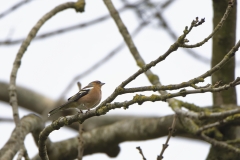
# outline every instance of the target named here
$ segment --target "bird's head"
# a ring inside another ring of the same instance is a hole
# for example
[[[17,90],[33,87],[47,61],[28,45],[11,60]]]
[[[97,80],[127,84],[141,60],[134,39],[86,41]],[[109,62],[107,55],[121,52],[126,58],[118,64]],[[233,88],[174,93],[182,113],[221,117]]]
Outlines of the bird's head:
[[[101,81],[95,80],[97,81],[94,81],[88,84],[88,86],[92,87],[96,86],[96,85],[101,87],[102,86],[106,83],[102,83]]]

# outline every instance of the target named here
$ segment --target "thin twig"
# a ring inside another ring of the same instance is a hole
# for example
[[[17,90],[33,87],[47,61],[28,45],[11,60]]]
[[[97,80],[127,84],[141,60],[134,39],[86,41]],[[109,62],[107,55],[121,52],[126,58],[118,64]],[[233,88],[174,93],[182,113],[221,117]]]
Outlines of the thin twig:
[[[102,22],[108,19],[110,16],[111,15],[107,14],[86,22],[77,24],[75,25],[70,26],[61,28],[56,30],[43,33],[36,36],[33,40],[33,41],[38,40],[44,39],[55,35],[59,35],[68,32],[83,28],[90,27],[88,26],[94,25],[100,22]],[[18,39],[12,40],[8,40],[0,41],[0,45],[15,45],[20,43],[24,41],[25,38],[20,38]],[[127,6],[124,6],[117,11],[122,12],[126,10],[127,8]]]
[[[15,121],[11,118],[0,118],[0,122],[13,122]]]
[[[157,158],[157,160],[162,160],[163,158],[163,154],[167,147],[169,146],[168,143],[174,132],[175,132],[176,118],[177,117],[175,113],[175,115],[173,119],[172,125],[169,129],[169,133],[166,141],[164,145],[163,143],[162,149],[160,154]]]
[[[240,139],[238,138],[237,139],[224,141],[227,143],[230,144],[239,144],[240,143]]]
[[[84,149],[84,145],[83,138],[82,133],[83,135],[83,126],[80,122],[79,124],[79,135],[78,139],[79,137],[78,141],[79,139],[78,152],[78,160],[82,160]]]
[[[209,129],[210,128],[217,127],[231,123],[235,123],[233,122],[236,121],[238,118],[238,120],[240,119],[240,115],[239,114],[233,115],[235,114],[231,114],[231,116],[226,118],[222,120],[223,119],[216,121],[218,122],[211,123],[203,126],[198,129],[197,134],[198,134],[204,131],[205,130]]]
[[[119,93],[121,94],[137,92],[147,91],[151,91],[168,90],[174,90],[186,87],[193,86],[197,83],[199,82],[203,82],[205,78],[209,77],[210,76],[215,72],[225,65],[234,55],[240,46],[240,39],[238,42],[226,55],[218,64],[203,74],[199,76],[189,80],[190,81],[179,83],[181,84],[174,84],[163,86],[164,85],[158,86],[147,86],[132,88],[126,88],[122,89]],[[231,82],[234,85],[240,83],[240,78],[237,78],[235,81]],[[202,87],[194,87],[200,89],[205,89]],[[210,87],[208,84],[206,87]]]
[[[124,39],[126,44],[127,44],[130,51],[137,63],[137,65],[142,69],[140,69],[127,79],[120,84],[116,89],[115,92],[110,95],[106,100],[102,102],[100,106],[102,106],[113,101],[118,95],[120,93],[117,93],[129,83],[141,74],[145,73],[150,82],[155,85],[161,85],[161,84],[157,75],[153,74],[150,69],[150,68],[154,66],[158,63],[162,61],[173,52],[177,50],[178,48],[178,44],[179,42],[174,43],[166,52],[155,60],[148,64],[145,64],[144,60],[143,59],[140,55],[136,47],[133,42],[131,37],[126,27],[122,21],[117,11],[110,0],[104,0],[104,2],[108,9],[116,24]],[[165,91],[159,91],[159,93],[164,94],[168,93]],[[100,111],[101,112],[97,114],[105,114]],[[97,109],[100,108],[99,106]]]
[[[136,147],[136,149],[138,149],[141,156],[142,156],[143,160],[147,160],[144,155],[141,148],[140,147],[141,146]]]
[[[24,151],[22,147],[19,151],[17,158],[17,160],[21,160],[23,156],[25,151]]]
[[[27,150],[26,148],[23,156],[25,159],[26,160],[30,160],[30,158],[28,154]]]
[[[204,132],[202,132],[201,135],[202,138],[206,141],[210,143],[215,146],[219,147],[224,148],[227,150],[233,151],[234,152],[240,154],[240,149],[231,145],[227,144],[226,142],[218,141],[207,136],[207,134],[206,136]]]
[[[80,86],[82,86],[80,82],[77,82],[77,84],[79,91],[80,91],[82,87]]]
[[[179,45],[184,48],[194,48],[202,46],[204,44],[213,37],[216,32],[218,32],[218,30],[220,30],[227,18],[233,7],[234,3],[234,1],[231,2],[233,3],[228,3],[228,6],[221,20],[218,24],[214,29],[212,33],[206,38],[200,42],[197,43],[192,45],[183,44]]]
[[[150,96],[140,95],[136,95],[130,100],[122,102],[106,103],[107,100],[103,101],[101,105],[97,107],[97,111],[99,115],[104,114],[109,111],[109,110],[123,107],[126,108],[131,105],[137,103],[141,105],[145,102],[166,101],[175,97],[182,96],[184,97],[189,94],[203,93],[208,92],[219,92],[235,86],[229,84],[227,85],[221,86],[217,88],[215,88],[207,87],[209,88],[190,90],[186,90],[184,89],[178,92],[174,93],[170,93],[163,95],[159,95],[153,94]],[[176,113],[179,114],[187,116],[187,117],[199,119],[206,118],[211,118],[228,116],[229,114],[238,113],[240,112],[240,109],[234,109],[229,111],[216,113],[209,113],[205,114],[201,112],[199,113],[194,112],[190,111],[185,111],[180,108],[182,102],[175,99],[174,100],[173,102],[169,102],[169,104]],[[113,96],[118,95],[116,92]],[[101,106],[105,106],[103,107],[101,109]]]
[[[31,0],[20,0],[19,2],[15,4],[11,7],[5,11],[0,14],[0,18],[6,17],[5,16],[19,8],[24,5],[27,4],[27,3],[33,1]]]
[[[17,159],[18,160],[22,160],[23,156],[25,159],[26,160],[30,160],[29,156],[28,155],[27,151],[25,147],[22,147],[19,151],[19,153]]]
[[[104,0],[104,2],[107,7],[117,26],[125,41],[128,46],[129,49],[136,61],[138,65],[141,69],[140,69],[126,80],[121,83],[122,84],[118,86],[113,94],[109,96],[106,100],[102,102],[100,106],[113,101],[118,95],[118,91],[119,92],[129,83],[141,74],[145,73],[151,83],[155,85],[161,85],[161,84],[157,75],[153,74],[149,69],[154,66],[158,63],[162,61],[167,57],[173,52],[177,50],[179,46],[186,43],[186,37],[191,31],[194,27],[201,25],[204,21],[204,19],[203,19],[199,21],[197,17],[192,23],[189,28],[185,27],[184,34],[180,36],[176,42],[161,56],[157,59],[148,64],[146,64],[140,55],[130,36],[126,27],[122,21],[118,13],[112,3],[111,0]],[[205,78],[209,76],[218,70],[219,70],[219,66],[216,66],[212,68],[211,72],[207,72],[193,80],[195,83],[202,82],[203,82]],[[224,60],[219,63],[219,65],[222,65],[226,63],[228,59],[231,59],[225,56]],[[229,52],[234,53],[235,53],[238,48],[238,44]],[[170,99],[167,103],[174,103],[174,99]],[[167,92],[165,91],[158,91],[162,94],[167,94]],[[235,54],[229,54],[232,56]],[[101,115],[101,112],[97,113]],[[100,108],[99,106],[97,109]]]
[[[152,14],[150,15],[152,16],[160,21],[159,23],[163,29],[165,29],[168,33],[171,38],[175,41],[176,41],[178,37],[177,36],[165,19],[163,13],[162,15],[163,9],[164,9],[174,2],[175,1],[170,0],[168,1],[167,1],[163,4],[160,6],[156,5],[154,2],[150,1],[144,1],[147,2],[142,4],[142,5],[155,7],[154,8],[154,10]],[[211,63],[209,59],[204,57],[195,51],[187,49],[185,49],[186,53],[199,61],[203,62],[207,64]],[[131,5],[134,10],[135,10],[138,17],[140,17],[140,19],[143,19],[142,16],[143,18],[142,14],[143,14],[138,4],[135,6]],[[148,10],[149,7],[145,7],[148,8],[144,10]]]
[[[180,107],[182,103],[181,101],[174,100],[176,101],[170,103],[169,106],[178,114],[193,118],[198,119],[216,118],[224,118],[231,115],[235,114],[240,113],[240,109],[238,108],[230,110],[225,111],[213,113],[208,113],[200,112],[198,113],[190,111],[185,111],[180,108]],[[207,91],[213,92],[217,92],[225,90],[232,87],[237,86],[239,81],[240,81],[240,77],[237,78],[237,79],[230,83],[223,86],[217,87],[219,88],[214,88],[208,87],[208,88],[192,90],[192,91],[183,90],[179,91],[182,92],[182,96],[185,96],[185,93],[189,94],[193,94],[195,92],[202,93],[206,91],[209,92]],[[226,87],[228,88],[225,88]]]
[[[83,135],[82,137],[83,131],[83,123],[82,125],[79,121],[79,135],[78,139],[79,143],[78,148],[78,160],[82,160],[84,148]],[[79,91],[83,88],[80,86],[82,86],[80,82],[77,82],[77,83],[79,90]]]
[[[157,63],[166,58],[171,52],[170,52],[161,58],[160,59],[159,61],[155,62],[154,61],[151,65],[145,66],[145,63],[143,59],[139,53],[137,48],[134,43],[125,25],[121,19],[119,15],[119,14],[111,1],[112,0],[104,0],[104,2],[109,11],[117,26],[120,32],[132,55],[135,59],[139,67],[142,68],[141,70],[132,76],[130,77],[125,81],[124,80],[120,86],[120,87],[124,87],[131,81],[144,72],[145,72],[146,75],[150,75],[148,77],[153,74],[156,78],[157,76],[156,74],[155,76],[149,69]],[[153,84],[157,83],[155,84],[157,85],[161,85],[159,81],[158,79],[158,81]],[[173,50],[178,48],[176,46],[172,46]],[[148,80],[153,82],[154,80],[150,79]]]

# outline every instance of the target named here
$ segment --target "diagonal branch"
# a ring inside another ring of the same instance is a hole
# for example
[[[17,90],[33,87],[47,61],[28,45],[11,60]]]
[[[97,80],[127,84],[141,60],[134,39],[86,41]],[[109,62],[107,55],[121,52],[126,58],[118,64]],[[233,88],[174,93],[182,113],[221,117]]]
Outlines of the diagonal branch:
[[[177,118],[175,114],[173,120],[171,127],[169,129],[169,133],[166,141],[165,144],[164,143],[160,154],[157,158],[157,160],[162,160],[163,158],[163,154],[167,147],[169,146],[168,143],[170,139],[175,131],[176,122],[176,118]]]
[[[221,20],[218,25],[214,28],[213,32],[206,38],[202,41],[192,45],[181,44],[180,46],[184,48],[195,48],[203,45],[204,44],[214,36],[214,34],[220,30],[227,18],[233,7],[234,4],[235,6],[234,1],[231,2],[230,3],[229,1],[228,6]]]
[[[174,117],[174,115],[171,115],[158,118],[138,118],[117,122],[111,125],[100,127],[87,132],[83,132],[84,146],[84,155],[87,155],[95,153],[105,153],[111,157],[115,157],[118,155],[119,149],[117,146],[121,143],[127,141],[138,141],[157,138],[162,137],[168,135],[168,129],[171,125]],[[73,159],[77,157],[78,143],[78,137],[54,143],[52,147],[54,148],[50,153],[48,151],[49,159],[59,159],[60,157],[63,159]],[[197,136],[187,133],[183,126],[176,120],[176,125],[177,135],[186,137],[191,138],[197,138]],[[58,118],[61,119],[59,122],[56,121],[45,129],[41,134],[40,137],[44,138],[46,131],[53,129],[53,127],[57,128],[57,124],[63,123],[64,118]],[[65,121],[66,124],[70,121]],[[41,147],[39,145],[39,150]],[[58,151],[61,150],[61,152]]]
[[[144,155],[141,148],[139,147],[141,146],[135,148],[138,149],[141,156],[142,156],[143,160],[147,160]]]
[[[144,72],[145,72],[146,75],[150,75],[146,77],[148,77],[151,75],[152,75],[157,79],[158,79],[156,74],[155,76],[149,69],[153,66],[157,64],[159,62],[163,60],[173,51],[174,51],[177,49],[177,45],[173,45],[172,48],[171,52],[164,54],[158,61],[152,62],[152,64],[148,65],[145,66],[145,63],[143,59],[140,55],[126,27],[122,21],[120,17],[111,0],[104,0],[104,2],[109,11],[117,26],[121,34],[131,53],[135,59],[137,63],[137,64],[141,69],[132,76],[130,77],[125,81],[124,80],[120,86],[121,88],[125,87],[125,86],[139,75]],[[159,83],[159,80],[157,80],[157,85],[161,85]],[[155,82],[153,81],[149,78],[150,82]]]
[[[218,141],[209,137],[203,132],[202,131],[201,136],[205,141],[206,141],[210,143],[215,146],[219,147],[224,148],[227,150],[233,151],[234,152],[240,154],[240,149],[231,145],[230,145],[225,142]]]
[[[210,92],[219,92],[228,89],[232,87],[235,87],[235,85],[231,85],[229,84],[216,88],[212,88],[210,87],[201,89],[189,90],[182,90],[178,92],[174,93],[170,93],[163,95],[158,95],[152,94],[151,96],[139,95],[135,95],[132,99],[132,100],[121,102],[107,103],[106,106],[100,107],[97,108],[97,113],[100,115],[105,114],[110,110],[123,107],[126,108],[127,108],[131,105],[137,103],[140,105],[144,103],[145,102],[166,101],[169,99],[180,96],[182,96],[184,97],[189,94],[201,93]],[[209,113],[205,115],[204,113],[199,113],[187,111],[184,111],[179,108],[179,104],[181,104],[181,101],[179,101],[175,100],[174,105],[171,106],[174,111],[179,114],[181,114],[186,113],[183,115],[187,115],[188,117],[195,118],[208,118],[206,117],[213,118],[217,118],[210,115],[218,115],[222,117],[224,114],[221,112],[217,114],[212,113],[212,114]],[[235,110],[227,111],[225,112],[232,113],[237,110],[236,114],[237,113],[239,113],[240,109],[233,109]]]
[[[74,25],[66,27],[61,28],[56,30],[43,33],[36,36],[33,40],[39,40],[53,36],[58,35],[75,30],[88,27],[92,25],[94,25],[100,22],[102,22],[106,20],[110,17],[108,13],[107,15],[104,15],[92,20],[82,23],[81,23]],[[0,45],[13,45],[18,44],[24,41],[25,38],[18,38],[20,39],[10,40],[0,41]],[[119,12],[122,12],[129,8],[127,6],[123,6],[123,7],[119,9]]]
[[[23,126],[25,126],[20,128],[20,132],[22,135],[23,139],[23,141],[28,133],[32,133],[33,135],[33,137],[38,138],[38,136],[40,132],[44,127],[44,124],[41,118],[33,114],[31,114],[26,116],[21,119],[21,125]],[[19,150],[21,148],[21,144],[19,142],[19,133],[17,130],[17,128],[15,128],[12,133],[9,140],[6,143],[0,151],[0,159],[4,160],[7,159],[12,159]]]
[[[15,4],[11,7],[5,11],[0,14],[0,18],[2,18],[14,11],[24,5],[32,1],[33,0],[20,0],[19,2]]]

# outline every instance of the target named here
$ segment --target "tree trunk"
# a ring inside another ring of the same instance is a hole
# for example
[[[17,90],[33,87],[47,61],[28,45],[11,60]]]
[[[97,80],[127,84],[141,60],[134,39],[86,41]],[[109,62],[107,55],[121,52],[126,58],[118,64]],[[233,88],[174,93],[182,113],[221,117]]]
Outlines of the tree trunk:
[[[236,33],[236,5],[234,5],[234,7],[226,21],[220,30],[220,31],[215,34],[213,38],[212,57],[212,67],[214,66],[221,61],[228,51],[235,45]],[[219,81],[223,81],[223,84],[228,83],[234,80],[235,76],[234,71],[235,73],[235,59],[233,56],[232,60],[228,63],[222,68],[218,71],[212,75],[212,83],[214,84]],[[213,100],[214,106],[216,105],[229,104],[235,104],[237,103],[236,96],[236,88],[232,88],[223,92],[213,93]],[[228,0],[213,0],[213,13],[214,11],[213,20],[213,27],[215,28],[220,21],[223,15],[226,10],[228,4]]]
[[[212,61],[212,66],[214,66],[221,61],[228,51],[235,45],[236,33],[236,7],[236,1],[234,7],[226,21],[220,30],[220,31],[215,34],[213,38]],[[231,61],[218,71],[212,75],[212,84],[214,84],[220,80],[224,84],[228,83],[234,80],[235,76],[234,71],[235,73],[235,57],[233,57]],[[213,102],[214,106],[217,106],[225,104],[237,104],[236,93],[235,87],[230,89],[222,92],[213,93]],[[211,148],[208,155],[207,160],[240,160],[240,155],[215,146],[211,146]],[[213,27],[215,28],[221,19],[225,11],[228,4],[228,0],[213,0]],[[223,139],[221,140],[226,140],[235,139],[237,136],[236,128],[229,126],[222,128],[220,130],[223,135]]]

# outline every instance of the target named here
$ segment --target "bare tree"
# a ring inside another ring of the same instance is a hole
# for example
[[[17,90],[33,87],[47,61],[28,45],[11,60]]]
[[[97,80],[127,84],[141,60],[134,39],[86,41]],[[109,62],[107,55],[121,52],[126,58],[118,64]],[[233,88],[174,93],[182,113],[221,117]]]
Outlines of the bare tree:
[[[213,27],[213,31],[202,40],[194,44],[189,44],[188,36],[197,28],[205,24],[205,18],[194,18],[190,24],[181,30],[184,32],[178,36],[170,27],[161,12],[174,2],[170,0],[163,3],[149,0],[145,1],[140,1],[132,3],[126,0],[122,0],[123,7],[117,10],[111,0],[103,0],[109,14],[84,24],[79,24],[48,33],[37,35],[40,28],[55,15],[67,9],[72,9],[81,13],[85,10],[85,0],[79,0],[76,2],[69,2],[61,4],[57,6],[42,17],[38,21],[32,28],[24,39],[8,40],[0,42],[0,44],[8,46],[22,42],[13,64],[9,83],[0,82],[0,101],[9,102],[12,107],[13,117],[16,126],[5,145],[0,149],[0,159],[12,159],[18,153],[18,159],[29,158],[24,142],[25,137],[29,132],[33,135],[35,142],[38,147],[39,153],[32,159],[82,159],[82,156],[97,153],[104,153],[111,157],[116,157],[120,151],[119,143],[136,140],[138,141],[151,139],[159,137],[167,136],[166,143],[159,147],[159,155],[155,155],[157,160],[163,159],[163,155],[168,146],[169,140],[173,135],[206,141],[212,145],[208,155],[207,159],[219,159],[230,160],[240,158],[239,139],[238,127],[240,110],[237,105],[237,99],[236,88],[240,83],[240,77],[235,77],[235,56],[240,46],[240,41],[236,41],[236,6],[237,4],[235,0],[213,1],[213,10],[214,14]],[[33,40],[45,38],[57,34],[100,22],[108,18],[112,19],[123,38],[124,42],[103,58],[83,73],[76,76],[66,88],[57,101],[55,101],[45,96],[28,89],[21,87],[16,84],[17,75],[23,56]],[[70,115],[71,111],[67,111],[57,114],[51,118],[52,124],[45,126],[47,112],[52,108],[64,102],[63,98],[66,93],[80,78],[87,75],[111,58],[125,45],[138,65],[139,69],[121,82],[109,96],[104,100],[94,109],[85,113],[81,113]],[[211,68],[187,81],[174,84],[163,85],[160,81],[159,75],[153,72],[152,68],[161,63],[180,48],[186,49],[187,53],[205,63],[211,61],[190,49],[200,47],[206,44],[210,39],[213,39]],[[152,22],[157,21],[175,41],[163,54],[159,55],[156,59],[152,59],[150,63],[146,63],[135,44],[132,37],[138,33]],[[126,109],[135,104],[143,105],[147,102],[155,103],[161,101],[166,102],[173,111],[173,115],[159,117],[123,116],[105,116],[112,109],[122,108]],[[184,97],[191,94],[202,94],[208,92],[213,93],[213,106],[203,107],[177,99],[179,97]],[[48,137],[53,131],[61,129],[65,125],[73,128],[79,132],[79,136],[58,142],[52,142]],[[139,20],[139,24],[135,31],[131,34],[122,20],[119,13],[128,9],[135,13]],[[145,75],[151,84],[147,86],[137,85],[131,88],[126,86],[141,75]],[[19,113],[19,105],[39,114],[39,116],[32,114],[20,118]],[[121,102],[114,102],[115,99],[121,95],[125,95],[130,93],[135,93],[134,97]],[[203,86],[197,84],[203,82],[211,76],[213,83]],[[139,146],[137,148],[143,159],[148,159],[144,155],[144,151]],[[150,96],[145,94],[147,90],[153,92]],[[10,9],[0,15],[5,15],[10,13]],[[151,14],[146,13],[148,10]]]

